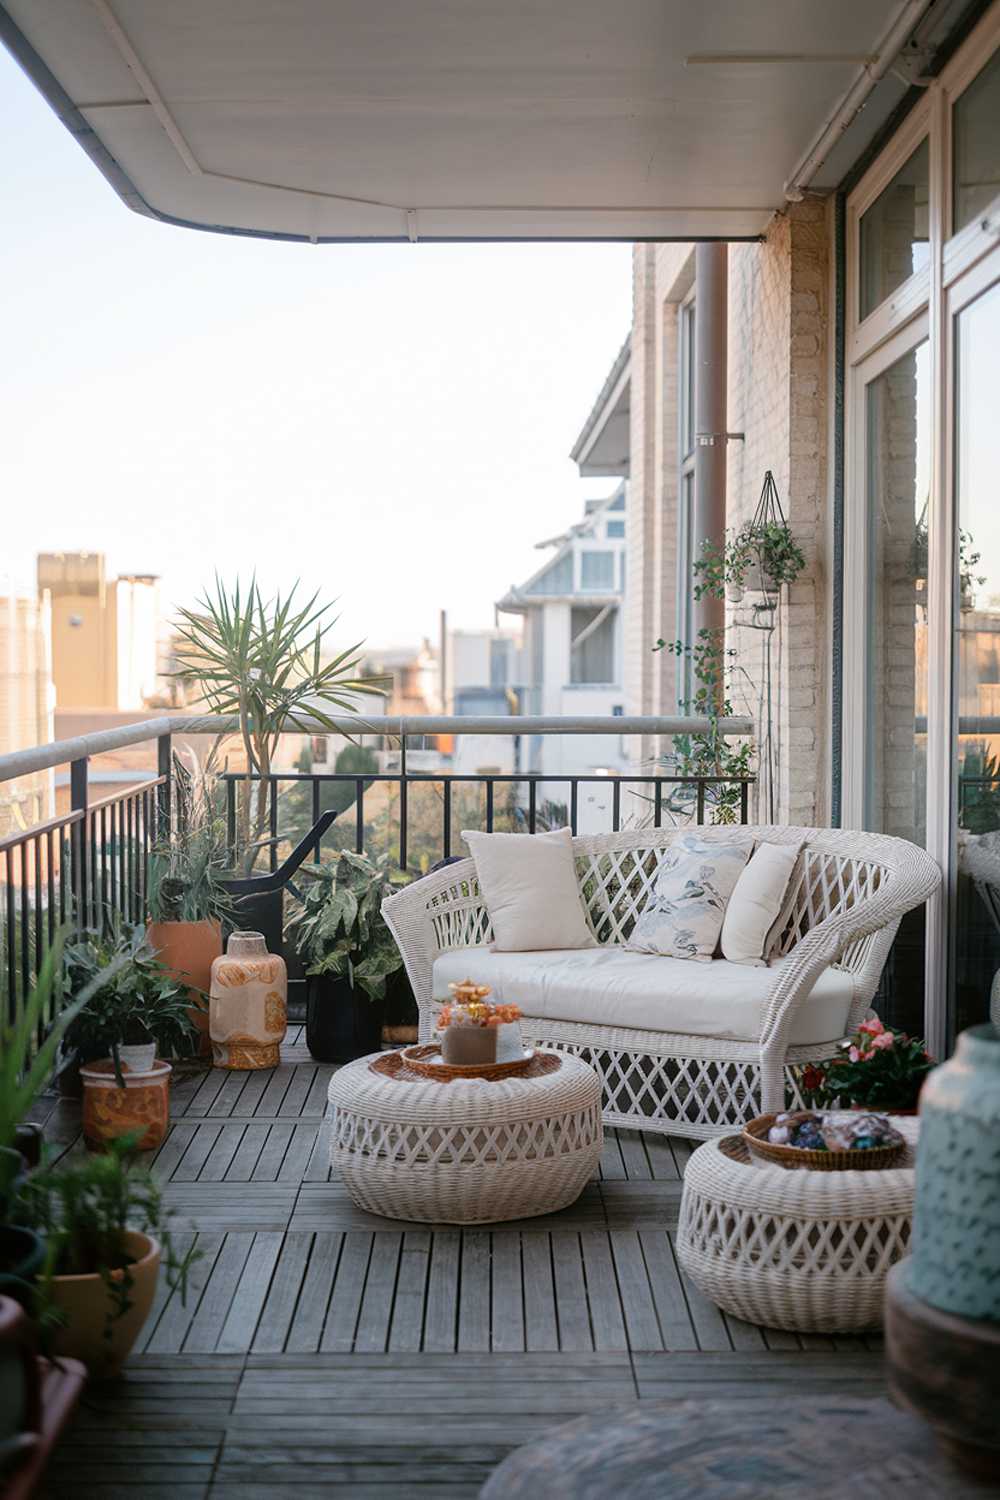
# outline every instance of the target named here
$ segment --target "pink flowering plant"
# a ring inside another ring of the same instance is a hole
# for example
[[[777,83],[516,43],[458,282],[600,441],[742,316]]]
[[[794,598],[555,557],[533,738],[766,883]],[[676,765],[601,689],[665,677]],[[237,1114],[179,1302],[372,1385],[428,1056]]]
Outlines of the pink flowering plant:
[[[935,1064],[922,1040],[890,1030],[875,1016],[862,1023],[842,1047],[842,1055],[823,1065],[810,1065],[803,1069],[800,1086],[807,1104],[813,1108],[859,1105],[866,1109],[914,1109],[925,1077]]]

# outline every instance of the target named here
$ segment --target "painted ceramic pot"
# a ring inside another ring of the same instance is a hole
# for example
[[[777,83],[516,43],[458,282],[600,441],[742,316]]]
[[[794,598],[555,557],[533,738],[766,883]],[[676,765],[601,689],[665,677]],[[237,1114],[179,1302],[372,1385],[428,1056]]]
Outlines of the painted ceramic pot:
[[[147,926],[147,938],[159,960],[179,982],[185,983],[190,987],[191,1017],[200,1032],[199,1051],[203,1056],[211,1052],[208,1009],[205,999],[209,992],[212,963],[223,951],[220,921],[207,919],[199,922],[150,922]]]
[[[280,956],[268,953],[264,937],[260,933],[235,932],[229,937],[226,954],[215,959],[212,965],[210,992],[210,1030],[214,1066],[232,1069],[257,1069],[274,1067],[279,1063],[280,1044],[287,1030],[287,982],[286,965]]]
[[[172,1070],[170,1063],[158,1061],[147,1072],[132,1071],[123,1063],[124,1089],[117,1084],[113,1061],[106,1059],[83,1065],[80,1070],[83,1083],[83,1131],[85,1142],[91,1150],[102,1150],[108,1141],[136,1131],[141,1133],[136,1149],[151,1150],[161,1145],[169,1125],[169,1083]]]
[[[917,1151],[916,1198],[912,1250],[907,1279],[911,1292],[932,1306],[966,1318],[1000,1320],[1000,1033],[990,1024],[973,1027],[960,1035],[954,1057],[928,1075],[920,1097],[921,1126]]]

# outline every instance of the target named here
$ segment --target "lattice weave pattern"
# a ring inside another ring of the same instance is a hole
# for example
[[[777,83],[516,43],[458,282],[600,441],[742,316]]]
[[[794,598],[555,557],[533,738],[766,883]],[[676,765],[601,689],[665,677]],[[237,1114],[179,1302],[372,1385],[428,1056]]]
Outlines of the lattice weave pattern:
[[[677,1243],[679,1261],[700,1290],[725,1310],[754,1323],[803,1332],[856,1332],[881,1327],[884,1284],[889,1269],[908,1252],[914,1191],[913,1146],[902,1166],[885,1171],[812,1172],[746,1164],[724,1155],[718,1141],[710,1141],[693,1154],[685,1174]]]
[[[540,1078],[514,1078],[500,1081],[396,1082],[374,1074],[364,1058],[335,1074],[328,1089],[331,1108],[331,1164],[339,1171],[355,1201],[369,1211],[396,1218],[430,1222],[489,1222],[549,1213],[574,1201],[596,1168],[603,1142],[600,1083],[593,1071],[577,1059],[563,1058],[557,1071]]]
[[[784,957],[764,1006],[758,1040],[738,1042],[573,1022],[526,1018],[527,1033],[559,1051],[587,1059],[600,1075],[605,1092],[604,1117],[609,1123],[696,1136],[723,1135],[752,1115],[799,1102],[796,1081],[803,1066],[836,1055],[837,1042],[797,1049],[788,1043],[798,1009],[807,1004],[816,980],[832,964],[850,974],[855,991],[845,1028],[850,1033],[867,1013],[901,917],[935,891],[941,874],[927,853],[901,839],[866,833],[769,825],[743,828],[747,840],[802,846],[776,929],[774,956]],[[486,945],[493,935],[470,859],[418,881],[385,901],[382,910],[402,952],[420,1012],[422,1040],[430,1038],[436,1007],[432,992],[432,965],[441,951]],[[643,829],[574,839],[578,879],[589,924],[599,944],[624,944],[652,891],[664,852],[683,829]],[[732,828],[700,829],[707,839],[732,840]],[[665,995],[664,1016],[669,1019],[669,995]]]

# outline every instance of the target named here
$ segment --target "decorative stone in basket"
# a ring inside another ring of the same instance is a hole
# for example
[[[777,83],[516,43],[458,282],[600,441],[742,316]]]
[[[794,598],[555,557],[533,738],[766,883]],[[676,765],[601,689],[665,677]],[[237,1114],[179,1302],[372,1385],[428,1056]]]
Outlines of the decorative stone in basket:
[[[761,1161],[793,1169],[802,1168],[826,1171],[883,1169],[894,1165],[905,1149],[905,1139],[890,1123],[886,1116],[874,1113],[794,1111],[760,1116],[744,1126],[743,1139],[752,1155]]]
[[[478,1066],[519,1060],[523,1055],[523,1046],[519,1022],[521,1013],[517,1005],[490,1003],[487,999],[491,992],[491,988],[467,980],[449,985],[452,1001],[444,1005],[438,1014],[437,1025],[443,1062],[455,1066]]]

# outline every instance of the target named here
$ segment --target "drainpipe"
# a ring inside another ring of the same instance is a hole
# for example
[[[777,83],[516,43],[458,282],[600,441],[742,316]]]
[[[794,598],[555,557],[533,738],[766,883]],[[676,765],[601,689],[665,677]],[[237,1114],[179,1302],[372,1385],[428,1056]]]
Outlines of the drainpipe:
[[[726,514],[728,249],[725,243],[713,242],[696,245],[695,384],[695,431],[693,543],[692,556],[696,560],[706,539],[721,548],[725,540]],[[723,631],[725,623],[725,601],[705,594],[693,603],[693,626],[695,643],[701,630]]]

